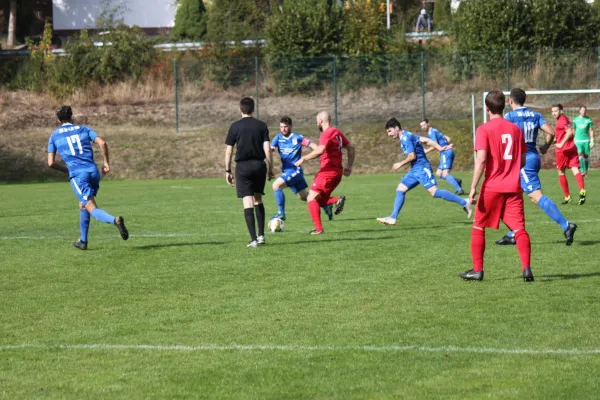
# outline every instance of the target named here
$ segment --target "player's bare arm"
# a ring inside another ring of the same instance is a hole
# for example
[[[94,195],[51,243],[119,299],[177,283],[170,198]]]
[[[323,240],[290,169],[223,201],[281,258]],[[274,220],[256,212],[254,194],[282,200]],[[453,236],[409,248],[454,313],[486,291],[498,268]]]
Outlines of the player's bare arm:
[[[233,186],[233,183],[234,179],[231,170],[231,166],[233,151],[233,146],[228,145],[226,146],[225,155],[225,173],[226,181],[228,185]]]
[[[348,143],[344,148],[347,150],[348,158],[348,163],[346,168],[344,168],[344,176],[350,176],[352,171],[353,164],[355,159],[355,147],[352,143]]]
[[[102,173],[104,175],[108,174],[110,170],[109,162],[109,158],[108,145],[104,139],[99,136],[93,141],[99,146],[103,158],[103,162]]]
[[[469,203],[474,204],[476,198],[478,185],[484,172],[485,166],[487,159],[487,151],[483,150],[477,150],[476,154],[476,158],[472,182],[469,195]],[[525,159],[525,157],[522,158]]]
[[[590,144],[590,148],[593,148],[594,146],[594,132],[592,128],[589,129]]]
[[[539,148],[541,154],[545,154],[553,143],[555,138],[555,133],[553,128],[548,124],[541,125],[541,129],[544,133],[545,137],[545,144],[541,145]]]
[[[295,164],[297,166],[301,166],[301,165],[304,161],[308,161],[319,157],[325,152],[326,146],[324,145],[318,145],[316,149],[313,149],[313,151],[307,155],[300,158]]]
[[[451,149],[453,148],[453,145],[451,144],[441,147],[437,142],[425,137],[420,137],[419,139],[421,143],[425,144],[439,151],[439,152]]]
[[[412,152],[408,154],[405,159],[397,163],[393,164],[392,168],[393,170],[397,170],[401,168],[405,165],[408,164],[416,159],[416,153],[414,152]]]
[[[428,148],[424,150],[425,154],[427,154],[435,150],[437,150],[433,147],[426,147]]]
[[[272,166],[273,166],[272,156],[272,152],[268,150],[270,150],[270,144],[268,141],[264,141],[266,142],[263,142],[263,149],[267,158],[265,160],[267,164],[267,175],[269,180],[273,179],[274,175]]]
[[[51,168],[67,174],[69,173],[68,168],[61,164],[57,163],[55,158],[57,154],[53,153],[48,153],[48,166]]]

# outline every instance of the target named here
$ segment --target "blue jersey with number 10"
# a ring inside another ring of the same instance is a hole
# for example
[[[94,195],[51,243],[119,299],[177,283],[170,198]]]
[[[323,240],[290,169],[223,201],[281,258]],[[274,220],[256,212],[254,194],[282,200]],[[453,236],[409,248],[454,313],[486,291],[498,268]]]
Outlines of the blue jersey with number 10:
[[[82,172],[94,172],[98,170],[93,158],[93,150],[91,144],[98,136],[98,134],[86,126],[82,126],[70,124],[64,124],[52,133],[49,139],[48,146],[48,153],[54,153],[58,152],[68,167],[70,178]]]
[[[544,118],[540,113],[530,110],[526,107],[521,107],[507,113],[504,118],[509,121],[517,125],[523,133],[525,141],[527,146],[528,152],[535,153],[537,154],[537,150],[536,143],[539,129],[547,123]]]

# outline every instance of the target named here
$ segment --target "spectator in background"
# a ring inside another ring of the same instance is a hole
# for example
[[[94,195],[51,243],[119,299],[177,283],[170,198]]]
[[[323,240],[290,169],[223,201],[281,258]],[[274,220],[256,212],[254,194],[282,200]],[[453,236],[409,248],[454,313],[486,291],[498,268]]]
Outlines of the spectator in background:
[[[422,9],[416,23],[416,33],[421,32],[421,28],[424,32],[426,28],[428,33],[430,33],[432,29],[432,18],[427,12],[425,9]]]

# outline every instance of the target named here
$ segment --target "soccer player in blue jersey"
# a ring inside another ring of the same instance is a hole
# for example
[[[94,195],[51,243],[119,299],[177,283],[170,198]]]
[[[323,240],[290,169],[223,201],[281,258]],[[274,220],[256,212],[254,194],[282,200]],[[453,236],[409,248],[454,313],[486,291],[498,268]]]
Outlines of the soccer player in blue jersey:
[[[510,93],[509,104],[512,110],[503,117],[507,120],[519,126],[523,133],[527,147],[526,164],[521,170],[521,186],[524,192],[529,196],[533,203],[537,205],[553,220],[560,225],[566,240],[566,245],[572,245],[577,225],[566,220],[554,202],[543,194],[539,177],[539,171],[541,167],[541,162],[537,147],[537,139],[540,128],[545,133],[546,145],[540,147],[544,154],[554,138],[554,131],[541,114],[531,110],[524,106],[526,99],[526,94],[524,90],[515,87]],[[499,245],[512,245],[517,243],[512,231],[495,242]]]
[[[99,188],[100,174],[93,158],[93,150],[91,144],[96,143],[100,148],[103,158],[102,176],[110,172],[108,149],[108,145],[98,134],[86,126],[73,124],[71,106],[61,106],[55,114],[62,125],[51,134],[48,144],[48,163],[49,167],[68,174],[70,179],[71,185],[79,201],[80,207],[80,227],[81,237],[73,243],[73,247],[86,251],[88,243],[88,232],[90,221],[90,215],[101,222],[116,225],[123,240],[127,240],[129,235],[122,216],[114,217],[98,207],[95,200]],[[66,167],[56,162],[55,158],[57,151],[65,163]]]
[[[453,148],[440,152],[440,162],[436,174],[440,178],[447,181],[455,190],[455,194],[460,195],[464,194],[464,190],[462,188],[462,180],[453,176],[450,172],[452,168],[453,161],[455,156]],[[437,143],[442,147],[450,145],[450,138],[438,130],[430,126],[428,119],[424,119],[420,124],[422,131],[426,133],[431,140]],[[430,146],[425,151],[426,154],[436,149]]]
[[[282,164],[282,173],[280,177],[276,179],[272,186],[278,208],[277,214],[273,215],[271,219],[275,218],[286,219],[285,208],[285,197],[283,189],[288,187],[303,201],[307,201],[308,191],[308,185],[304,177],[303,169],[294,165],[301,157],[302,147],[310,147],[313,151],[318,147],[317,144],[313,143],[308,139],[297,133],[292,131],[292,121],[290,117],[285,116],[280,119],[280,131],[273,139],[271,143],[271,150],[279,152]],[[332,205],[322,207],[330,221],[333,217]]]
[[[382,218],[376,218],[378,222],[385,225],[395,225],[397,219],[405,200],[405,194],[419,184],[422,184],[434,198],[439,198],[459,204],[467,214],[469,219],[472,212],[471,204],[466,200],[448,191],[437,188],[437,181],[424,151],[423,144],[430,146],[441,152],[452,148],[452,145],[442,146],[430,139],[413,134],[405,130],[402,130],[400,122],[394,117],[387,121],[385,126],[388,136],[400,140],[401,149],[407,157],[402,161],[394,164],[392,168],[397,170],[410,163],[411,169],[403,178],[396,191],[396,197],[392,214],[390,216]]]

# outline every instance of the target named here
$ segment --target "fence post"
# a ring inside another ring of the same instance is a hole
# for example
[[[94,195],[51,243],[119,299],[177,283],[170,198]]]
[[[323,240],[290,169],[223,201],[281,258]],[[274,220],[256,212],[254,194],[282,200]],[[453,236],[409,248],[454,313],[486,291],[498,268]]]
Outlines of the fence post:
[[[425,119],[426,117],[426,113],[425,92],[425,68],[424,57],[424,53],[422,50],[420,53],[421,76],[421,85],[422,107],[422,118]]]
[[[174,58],[173,60],[174,68],[174,81],[175,103],[175,124],[176,132],[179,133],[179,106],[178,85],[178,59]]]
[[[506,62],[506,77],[507,89],[505,90],[509,91],[511,90],[510,83],[510,49],[508,48],[507,47],[505,56]]]
[[[259,65],[258,56],[254,56],[255,76],[255,87],[256,95],[255,93],[256,101],[256,118],[258,119],[260,118],[259,109]]]
[[[599,46],[597,50],[598,54],[597,68],[598,74],[598,89],[600,89],[600,48]]]
[[[334,116],[335,126],[338,126],[338,103],[337,82],[337,58],[334,54],[333,59],[333,79],[334,101]]]

